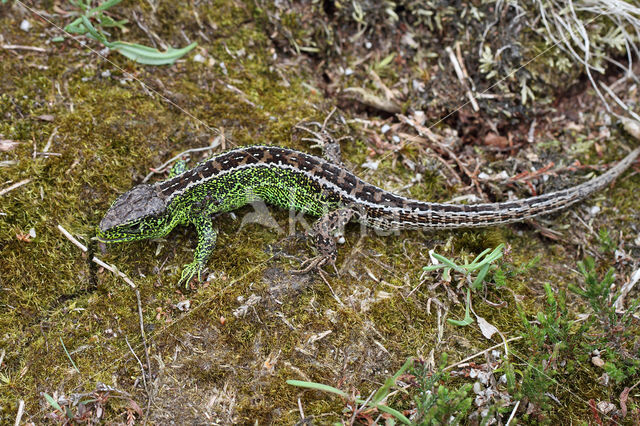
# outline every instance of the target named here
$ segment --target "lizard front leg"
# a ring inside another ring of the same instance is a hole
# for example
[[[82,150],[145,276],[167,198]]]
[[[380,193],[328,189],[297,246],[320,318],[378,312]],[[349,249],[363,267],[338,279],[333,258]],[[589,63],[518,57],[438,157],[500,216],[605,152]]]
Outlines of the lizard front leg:
[[[314,244],[318,252],[317,256],[304,262],[301,266],[301,269],[292,271],[294,273],[302,274],[308,272],[313,269],[319,268],[327,264],[331,264],[335,269],[335,262],[337,258],[337,253],[336,236],[341,236],[344,231],[344,227],[351,219],[355,213],[354,209],[346,208],[341,208],[330,212],[321,217],[312,227],[309,234],[313,237]]]
[[[168,178],[170,179],[188,170],[187,164],[185,160],[180,159],[174,163],[169,172]]]
[[[178,285],[182,284],[187,285],[197,273],[199,282],[201,279],[201,275],[205,268],[208,260],[214,250],[218,232],[214,227],[212,217],[203,213],[194,217],[191,221],[196,228],[198,236],[198,241],[193,262],[184,266]]]

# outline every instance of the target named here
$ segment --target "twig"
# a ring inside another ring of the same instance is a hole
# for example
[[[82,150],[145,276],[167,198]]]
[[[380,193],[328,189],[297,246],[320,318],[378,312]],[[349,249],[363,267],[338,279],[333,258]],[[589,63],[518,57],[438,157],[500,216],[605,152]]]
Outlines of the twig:
[[[301,418],[301,420],[304,420],[305,418],[305,416],[302,405],[301,400],[302,399],[298,398],[298,406]]]
[[[58,127],[55,127],[48,140],[41,154],[46,154],[50,153],[48,152],[51,146],[53,138],[57,135]]]
[[[247,94],[238,88],[234,86],[229,83],[226,83],[221,80],[217,80],[220,82],[229,90],[239,95],[240,99],[241,100],[254,108],[257,108],[256,104],[251,101],[248,97]]]
[[[115,266],[107,264],[95,256],[92,259],[93,262],[117,275],[121,277],[133,290],[136,286],[125,274],[118,270]],[[84,252],[87,252],[87,247],[82,244],[65,229],[61,225],[57,225],[57,227],[63,235],[69,239],[70,241]]]
[[[426,137],[430,141],[434,143],[441,143],[441,138],[431,131],[430,128],[421,125],[406,116],[401,114],[397,114],[397,116],[400,120],[404,122],[416,130],[420,136]]]
[[[384,92],[386,99],[395,103],[398,104],[396,97],[392,91],[385,85],[381,79],[375,72],[372,68],[369,72],[369,74],[372,79],[374,84],[380,89]]]
[[[531,144],[535,142],[535,129],[537,122],[536,118],[534,118],[530,125],[530,126],[527,137],[527,142],[531,143]]]
[[[19,426],[24,412],[24,404],[25,406],[24,400],[20,400],[19,402],[18,411],[16,417],[15,423],[14,424],[15,426]]]
[[[601,87],[614,99],[616,103],[635,119],[635,120],[640,121],[640,116],[637,114],[626,105],[608,86],[601,82],[599,82]]]
[[[147,365],[149,369],[149,377],[151,378],[150,370],[151,366],[146,336],[144,329],[143,315],[141,298],[139,290],[135,284],[123,273],[114,266],[106,263],[95,256],[92,259],[93,262],[119,276],[134,290],[136,296],[137,302],[139,321],[140,330],[143,346],[145,350],[145,354]],[[80,242],[65,229],[60,225],[58,223],[57,227],[63,235],[69,239],[70,241],[84,252],[87,252],[87,247]],[[147,393],[150,401],[151,396],[146,385],[146,379],[145,381],[145,389]],[[143,370],[143,380],[144,378],[144,368]]]
[[[31,182],[31,179],[25,179],[12,185],[4,189],[0,190],[0,196],[2,196],[13,190],[30,182]]]
[[[319,269],[318,272],[318,274],[328,287],[330,290],[333,296],[340,305],[344,307],[345,306],[344,304],[338,296],[337,296],[332,287],[326,278],[325,278],[323,273],[321,269]]]
[[[467,176],[476,188],[478,193],[485,200],[486,196],[482,190],[475,174],[470,172],[464,164],[446,145],[442,143],[440,138],[433,133],[430,129],[417,123],[404,115],[397,114],[398,118],[415,129],[419,135],[425,137],[434,143],[438,150],[447,154],[450,158],[454,160]]]
[[[513,419],[520,404],[521,400],[518,400],[515,405],[507,422],[505,426],[509,426],[509,425]]]
[[[135,10],[131,13],[133,13],[134,19],[139,28],[147,35],[154,47],[157,47],[156,40],[163,50],[167,50],[168,46],[156,33],[148,29],[141,21],[140,17],[137,15]]]
[[[554,162],[550,162],[545,166],[532,172],[528,171],[525,171],[509,178],[507,182],[513,182],[520,181],[525,182],[530,180],[535,179],[542,175],[546,175],[551,169],[551,168],[555,166]]]
[[[459,174],[454,170],[452,166],[443,159],[435,150],[431,150],[430,155],[434,156],[438,161],[442,163],[447,170],[453,175],[453,180],[452,184],[455,184],[456,182],[463,183],[463,181]],[[399,137],[406,139],[411,143],[415,142],[419,137],[415,135],[411,135],[406,133],[398,133]]]
[[[460,361],[456,363],[446,367],[442,370],[445,371],[451,369],[466,362],[483,354],[489,351],[499,347],[505,345],[510,342],[515,341],[522,339],[522,336],[519,336],[512,338],[497,344],[493,346],[483,350]]]
[[[1,47],[6,50],[24,50],[37,52],[42,53],[47,53],[47,49],[39,47],[32,46],[20,45],[3,44]]]
[[[358,408],[358,404],[354,402],[354,408],[351,419],[350,420],[350,425],[354,425],[355,423],[356,418],[363,409],[367,408],[367,405],[371,399],[372,399],[376,392],[374,389],[369,395],[365,401]],[[355,401],[355,396],[354,399]]]
[[[478,193],[482,198],[486,200],[486,196],[482,190],[478,181],[476,174],[471,172],[461,160],[455,154],[452,150],[445,145],[439,142],[436,145],[451,158],[452,158],[463,171],[470,180],[472,184],[476,187]]]
[[[618,298],[615,300],[614,305],[617,312],[624,311],[624,299],[631,290],[640,280],[640,267],[631,276],[629,282],[624,284],[620,289]]]
[[[145,333],[144,328],[143,318],[142,305],[140,294],[137,288],[135,290],[137,301],[140,328],[143,346],[145,351],[145,356],[147,364],[149,378],[151,379],[152,375],[151,374],[151,366],[148,347]],[[147,389],[148,399],[151,400],[151,395]]]
[[[451,47],[447,46],[445,50],[448,52],[449,58],[453,65],[455,71],[460,83],[466,90],[467,97],[468,97],[474,111],[477,112],[479,111],[479,107],[475,98],[465,79],[465,75],[461,66],[461,64],[456,57]]]
[[[125,341],[130,350],[134,357],[137,361],[141,369],[143,382],[145,390],[147,394],[149,398],[149,391],[147,386],[146,377],[147,373],[145,372],[144,367],[141,361],[131,346],[126,335],[125,336]]]

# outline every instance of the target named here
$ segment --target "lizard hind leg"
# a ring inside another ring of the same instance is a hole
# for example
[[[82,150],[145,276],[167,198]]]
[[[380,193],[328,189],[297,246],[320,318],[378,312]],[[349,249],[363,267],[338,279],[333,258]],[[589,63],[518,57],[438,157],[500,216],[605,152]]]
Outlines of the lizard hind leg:
[[[336,236],[341,236],[344,231],[344,227],[351,219],[356,212],[349,208],[341,208],[328,213],[315,222],[309,233],[313,239],[314,244],[318,252],[318,255],[303,262],[300,269],[291,271],[293,274],[304,274],[328,264],[333,266],[337,273],[335,264],[337,257],[337,251]]]

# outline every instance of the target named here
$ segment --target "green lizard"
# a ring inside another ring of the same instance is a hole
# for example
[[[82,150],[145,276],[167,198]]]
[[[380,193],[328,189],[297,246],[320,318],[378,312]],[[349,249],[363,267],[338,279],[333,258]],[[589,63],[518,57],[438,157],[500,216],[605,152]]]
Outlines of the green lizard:
[[[323,130],[322,134],[314,133],[325,150],[325,159],[289,149],[272,146],[252,146],[236,148],[209,159],[187,171],[182,162],[175,165],[167,180],[151,184],[138,185],[115,200],[98,227],[97,240],[109,243],[164,237],[177,225],[193,224],[199,236],[194,261],[184,267],[179,283],[188,283],[196,274],[199,280],[215,245],[217,234],[213,221],[216,214],[231,211],[252,202],[260,200],[285,209],[290,209],[320,217],[310,231],[320,255],[307,262],[308,269],[334,263],[336,258],[336,235],[351,219],[377,229],[395,230],[408,229],[445,229],[489,226],[513,222],[559,210],[577,202],[609,184],[629,167],[640,153],[640,147],[634,150],[607,172],[591,180],[571,188],[525,199],[505,202],[466,205],[434,203],[409,199],[389,192],[361,180],[341,165],[339,157],[339,145]]]

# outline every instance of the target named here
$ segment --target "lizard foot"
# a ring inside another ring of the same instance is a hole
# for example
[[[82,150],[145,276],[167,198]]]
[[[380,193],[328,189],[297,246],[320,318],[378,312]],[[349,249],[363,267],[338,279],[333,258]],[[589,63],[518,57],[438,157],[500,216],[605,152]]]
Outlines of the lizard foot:
[[[334,268],[336,275],[339,273],[335,264],[335,258],[332,256],[323,255],[319,255],[312,258],[306,260],[301,264],[299,269],[290,270],[290,273],[294,275],[301,275],[306,274],[312,271],[319,270],[325,265],[330,264]]]
[[[313,270],[317,270],[327,264],[332,265],[337,275],[339,274],[335,264],[337,257],[337,249],[336,240],[343,241],[344,227],[351,219],[355,213],[351,208],[341,208],[328,213],[319,219],[313,226],[309,233],[314,238],[314,244],[320,255],[303,262],[300,269],[291,272],[295,274],[303,274]]]
[[[192,263],[185,265],[182,271],[180,279],[177,284],[178,286],[183,285],[186,287],[197,274],[198,281],[201,281],[201,277],[204,267],[200,263],[196,262],[192,262]]]

